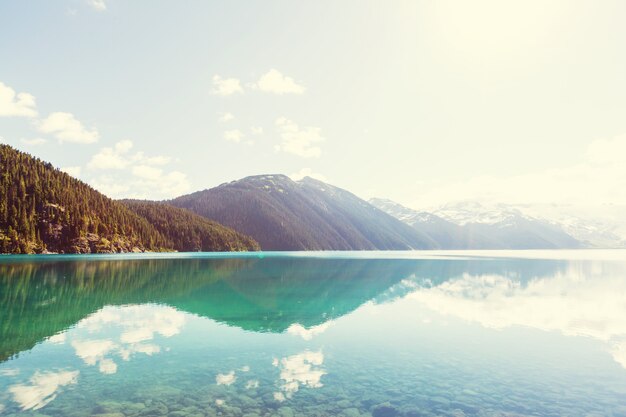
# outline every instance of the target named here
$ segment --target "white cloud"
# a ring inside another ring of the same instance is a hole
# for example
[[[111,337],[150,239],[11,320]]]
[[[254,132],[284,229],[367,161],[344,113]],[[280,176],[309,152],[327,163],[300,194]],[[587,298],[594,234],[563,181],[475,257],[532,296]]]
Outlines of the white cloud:
[[[38,127],[39,131],[49,134],[53,134],[60,142],[83,143],[85,144],[97,142],[99,135],[95,129],[89,130],[85,128],[81,122],[77,120],[73,114],[65,112],[55,112],[39,122]]]
[[[147,156],[142,152],[131,153],[134,144],[129,139],[117,143],[112,147],[101,148],[88,162],[87,167],[93,171],[119,171],[116,175],[105,175],[93,178],[89,182],[92,186],[110,197],[146,198],[151,197],[173,197],[187,192],[190,187],[189,181],[184,173],[177,171],[171,171],[167,172],[163,169],[153,167],[165,165],[170,162],[170,158],[163,156]]]
[[[232,113],[228,112],[224,112],[222,113],[218,113],[219,119],[219,121],[225,123],[231,121],[235,119],[235,117]]]
[[[234,383],[236,380],[235,372],[233,371],[228,372],[230,373],[224,374],[218,374],[216,377],[216,384],[219,385],[224,385],[228,386]]]
[[[149,180],[156,180],[162,177],[163,169],[156,168],[146,165],[139,165],[132,168],[132,173],[137,177]]]
[[[293,78],[284,75],[276,69],[271,69],[260,77],[255,86],[257,88],[262,91],[280,95],[285,94],[301,94],[305,92],[305,87],[296,83]]]
[[[34,96],[28,93],[16,93],[13,89],[1,82],[0,83],[0,116],[11,117],[36,117],[37,115],[36,105]]]
[[[30,379],[28,384],[19,384],[10,386],[8,390],[13,396],[14,400],[18,403],[23,410],[36,410],[42,408],[56,398],[58,392],[62,387],[67,385],[76,384],[79,375],[79,371],[61,371],[57,372],[46,372],[42,373],[36,372]]]
[[[242,94],[243,90],[240,83],[240,80],[235,78],[223,78],[217,74],[212,77],[213,85],[213,89],[212,93],[216,95],[225,96],[236,94]]]
[[[67,166],[69,167],[64,167],[60,169],[62,171],[66,173],[71,176],[75,177],[79,177],[81,173],[82,169],[80,166]]]
[[[225,131],[223,137],[228,141],[238,143],[246,136],[241,131],[237,129],[235,129],[231,130]]]
[[[133,158],[127,157],[126,155],[134,145],[131,140],[123,140],[115,144],[114,147],[106,147],[101,149],[94,155],[92,157],[87,166],[91,169],[107,170],[114,169],[123,169],[133,162]]]
[[[174,197],[182,195],[190,190],[190,184],[186,174],[178,171],[171,171],[171,172],[162,174],[159,178],[152,180],[152,182],[146,182],[140,183],[145,189],[152,190],[160,186],[159,194],[164,197]]]
[[[116,143],[114,148],[116,152],[121,153],[126,153],[131,150],[133,146],[133,142],[129,140],[123,140],[121,141]]]
[[[169,198],[178,196],[190,191],[190,184],[186,174],[178,171],[163,172],[157,177],[147,178],[148,172],[144,169],[134,173],[139,175],[138,177],[131,172],[125,171],[120,171],[120,175],[116,176],[105,175],[89,179],[89,184],[106,195],[113,198],[135,198],[139,199],[156,198]]]
[[[323,175],[315,172],[310,168],[302,168],[301,170],[295,173],[290,174],[289,176],[292,180],[297,181],[301,180],[305,177],[309,177],[321,181],[326,182],[327,178]]]
[[[321,153],[320,147],[315,145],[326,140],[320,135],[321,129],[314,127],[306,127],[302,129],[294,122],[284,117],[280,117],[274,122],[281,139],[281,144],[275,146],[275,150],[293,154],[305,158],[319,157]]]
[[[263,127],[256,127],[254,126],[250,128],[250,131],[252,135],[259,135],[263,134]]]
[[[35,138],[29,139],[23,138],[22,137],[21,142],[27,145],[34,146],[45,144],[47,141],[46,139],[42,138]]]
[[[106,0],[87,0],[87,4],[92,7],[95,11],[101,12],[105,11],[107,8],[105,1]]]
[[[160,156],[146,157],[143,152],[137,152],[132,158],[132,162],[136,163],[140,163],[146,165],[165,165],[171,162],[171,158],[169,157],[158,155]]]
[[[518,204],[548,204],[597,205],[626,205],[626,134],[610,139],[601,139],[591,142],[578,164],[508,177],[479,176],[456,182],[444,183],[439,181],[423,182],[413,192],[420,197],[411,206],[418,208],[426,208],[459,201],[476,200],[484,202]]]

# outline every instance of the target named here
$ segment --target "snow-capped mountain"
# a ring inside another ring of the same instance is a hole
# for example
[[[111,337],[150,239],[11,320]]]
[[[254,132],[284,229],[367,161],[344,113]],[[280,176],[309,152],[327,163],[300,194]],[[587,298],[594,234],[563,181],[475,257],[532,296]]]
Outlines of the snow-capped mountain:
[[[626,207],[617,206],[597,207],[580,207],[565,205],[523,205],[489,204],[471,201],[449,204],[433,209],[433,213],[449,221],[459,225],[472,224],[496,224],[505,225],[509,222],[515,222],[521,219],[546,223],[559,228],[580,242],[584,247],[607,248],[615,248],[626,247]]]
[[[524,214],[516,208],[502,204],[498,204],[487,206],[478,202],[469,201],[459,203],[447,204],[433,210],[434,214],[451,222],[462,226],[468,224],[474,223],[483,224],[504,224],[508,221],[513,221],[520,217],[532,220],[532,216],[528,216]]]
[[[416,211],[401,205],[391,200],[378,198],[372,198],[368,202],[372,205],[412,227],[430,238],[441,249],[458,249],[467,247],[463,236],[463,232],[459,226],[435,214],[423,211]]]
[[[412,225],[414,223],[427,223],[429,222],[436,223],[444,220],[440,217],[431,213],[423,211],[418,211],[408,208],[388,199],[376,198],[371,198],[369,203],[398,219],[404,222]]]
[[[565,231],[590,247],[605,248],[626,248],[626,207],[613,205],[600,207],[580,207],[565,205],[527,205],[519,208],[530,215],[544,219],[559,224]]]
[[[475,202],[449,204],[427,212],[413,210],[389,200],[379,199],[371,199],[371,204],[428,235],[444,249],[536,249],[577,248],[587,246],[585,242],[578,239],[568,233],[560,224],[526,214],[516,207],[501,205],[488,206]]]

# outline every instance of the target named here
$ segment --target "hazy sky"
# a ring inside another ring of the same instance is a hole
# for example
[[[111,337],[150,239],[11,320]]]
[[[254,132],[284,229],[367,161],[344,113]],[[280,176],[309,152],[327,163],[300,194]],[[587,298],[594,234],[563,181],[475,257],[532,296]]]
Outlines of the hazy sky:
[[[364,197],[388,197],[415,207],[473,198],[512,202],[626,203],[626,2],[621,1],[299,1],[222,1],[25,0],[0,2],[0,140],[60,166],[112,197],[167,198],[258,173],[312,174]]]

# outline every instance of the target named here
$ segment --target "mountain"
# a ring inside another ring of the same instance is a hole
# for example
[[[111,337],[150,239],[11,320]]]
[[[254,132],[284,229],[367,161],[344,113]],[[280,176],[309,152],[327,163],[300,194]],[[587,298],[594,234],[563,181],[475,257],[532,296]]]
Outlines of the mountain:
[[[436,243],[437,248],[444,249],[463,249],[469,246],[469,238],[464,230],[457,225],[431,213],[413,210],[388,199],[373,198],[368,201],[374,206],[400,220],[427,236]],[[474,237],[471,241],[474,248],[482,248],[490,245],[487,239]]]
[[[602,248],[626,248],[626,210],[625,205],[578,206],[563,204],[527,204],[517,208],[523,212],[531,216],[545,219],[551,222],[559,224],[566,232],[589,247]]]
[[[540,249],[581,248],[585,244],[567,233],[560,225],[541,219],[529,216],[514,208],[502,205],[487,207],[475,202],[446,205],[432,212],[421,212],[407,208],[390,200],[380,199],[371,199],[370,203],[410,225],[436,242],[444,249]]]
[[[188,210],[172,206],[161,202],[133,200],[121,200],[121,202],[133,212],[145,218],[153,226],[179,251],[191,252],[196,251],[235,251],[260,250],[259,244],[251,238],[215,222],[200,216]]]
[[[554,206],[546,207],[538,205],[529,205],[519,206],[501,203],[497,204],[489,204],[472,201],[466,201],[455,203],[447,204],[434,210],[435,214],[457,224],[480,230],[493,230],[500,233],[504,229],[517,230],[516,240],[525,240],[529,243],[539,237],[539,243],[536,239],[533,247],[544,248],[538,244],[546,240],[553,242],[556,248],[599,247],[603,248],[614,247],[624,247],[626,240],[623,234],[620,239],[618,226],[608,221],[611,217],[606,214],[595,218],[582,215],[572,207],[562,206]],[[623,211],[618,211],[619,215],[614,217],[623,218]]]
[[[427,236],[417,231],[347,191],[308,177],[296,182],[284,175],[261,175],[248,177],[212,188],[176,198],[167,202],[178,207],[186,208],[200,215],[230,227],[257,240],[264,250],[395,250],[435,248],[436,244]]]
[[[626,219],[623,214],[626,210],[626,206],[618,205],[591,206],[562,204],[530,204],[516,205],[499,203],[495,204],[480,203],[475,201],[465,201],[446,205],[434,209],[433,213],[443,218],[460,225],[471,224],[492,224],[510,222],[520,218],[537,221],[557,227],[579,242],[585,247],[598,248],[626,248]]]
[[[38,159],[5,145],[0,145],[0,253],[102,253],[144,251],[183,250],[200,247],[205,250],[257,249],[257,245],[252,240],[226,228],[204,221],[193,214],[162,205],[155,205],[149,209],[137,204],[130,206],[109,198],[80,181]],[[166,228],[163,221],[171,221],[176,230]]]

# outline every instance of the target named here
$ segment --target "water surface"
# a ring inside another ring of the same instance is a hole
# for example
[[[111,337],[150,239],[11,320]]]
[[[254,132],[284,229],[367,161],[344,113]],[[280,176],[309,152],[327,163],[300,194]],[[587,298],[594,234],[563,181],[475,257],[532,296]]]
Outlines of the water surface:
[[[626,252],[618,251],[533,252],[225,254],[136,255],[128,256],[41,256],[0,258],[0,415],[63,416],[245,416],[626,416]]]

